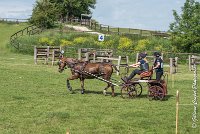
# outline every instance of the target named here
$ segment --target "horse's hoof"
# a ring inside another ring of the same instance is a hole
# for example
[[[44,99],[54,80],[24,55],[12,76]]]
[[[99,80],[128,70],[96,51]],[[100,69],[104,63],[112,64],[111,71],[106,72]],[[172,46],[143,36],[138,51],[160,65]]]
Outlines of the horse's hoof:
[[[67,88],[69,89],[67,90],[72,91],[72,87],[71,86]]]
[[[70,91],[70,94],[75,94],[75,92],[74,91]]]
[[[83,89],[82,91],[81,89],[81,94],[84,94],[85,89]]]
[[[103,93],[106,97],[106,90],[103,90]]]

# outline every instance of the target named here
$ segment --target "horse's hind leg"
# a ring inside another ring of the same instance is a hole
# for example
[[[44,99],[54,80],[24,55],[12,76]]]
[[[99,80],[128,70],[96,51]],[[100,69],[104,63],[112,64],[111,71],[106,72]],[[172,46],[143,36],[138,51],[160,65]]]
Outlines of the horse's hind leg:
[[[85,89],[84,88],[84,80],[81,80],[81,94],[84,94]]]
[[[66,82],[67,88],[69,91],[72,91],[72,88],[70,84],[69,80],[68,78]]]
[[[106,83],[108,84],[107,87],[103,90],[103,94],[106,95],[107,90],[110,86],[110,83]]]
[[[112,93],[112,97],[116,96],[114,94],[114,85],[111,85]]]

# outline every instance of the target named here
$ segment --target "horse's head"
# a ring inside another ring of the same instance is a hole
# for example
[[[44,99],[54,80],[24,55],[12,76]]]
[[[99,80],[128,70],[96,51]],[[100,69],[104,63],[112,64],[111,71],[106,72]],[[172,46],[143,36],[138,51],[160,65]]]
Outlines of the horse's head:
[[[76,59],[63,57],[63,59],[62,57],[58,63],[59,67],[58,70],[60,73],[64,71],[63,70],[66,68],[64,67],[73,68],[74,64],[78,63],[77,62],[77,60]]]

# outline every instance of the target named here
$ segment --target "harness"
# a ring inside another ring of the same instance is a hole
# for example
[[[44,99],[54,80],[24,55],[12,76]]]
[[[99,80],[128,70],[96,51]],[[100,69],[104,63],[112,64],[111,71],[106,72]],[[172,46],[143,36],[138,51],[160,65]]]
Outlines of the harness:
[[[88,63],[88,61],[85,61],[83,64],[83,65],[80,70],[83,71]]]
[[[92,76],[99,80],[109,83],[115,86],[118,86],[119,88],[119,85],[110,81],[104,79],[99,76],[96,75],[86,71],[82,70],[77,70],[73,68],[71,68],[72,71],[80,74],[82,79],[83,75]],[[114,79],[110,78],[116,82],[121,82]],[[86,65],[87,65],[87,64],[86,63]]]

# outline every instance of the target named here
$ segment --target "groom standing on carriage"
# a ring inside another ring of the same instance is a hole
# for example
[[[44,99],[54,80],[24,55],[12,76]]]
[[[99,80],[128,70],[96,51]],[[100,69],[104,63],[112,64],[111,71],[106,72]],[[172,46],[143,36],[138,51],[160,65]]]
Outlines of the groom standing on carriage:
[[[154,52],[155,59],[154,64],[153,70],[154,69],[156,73],[156,80],[159,81],[160,81],[162,76],[163,76],[163,61],[161,57],[161,54],[158,52]]]

